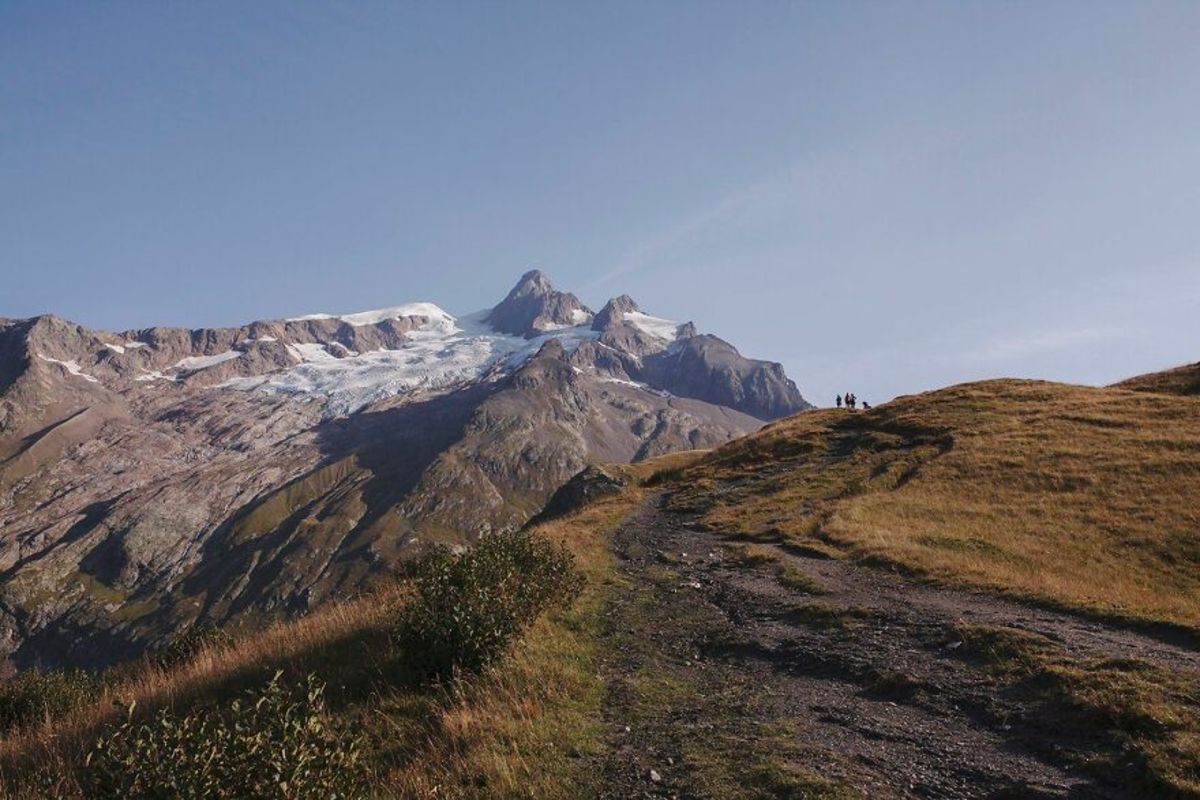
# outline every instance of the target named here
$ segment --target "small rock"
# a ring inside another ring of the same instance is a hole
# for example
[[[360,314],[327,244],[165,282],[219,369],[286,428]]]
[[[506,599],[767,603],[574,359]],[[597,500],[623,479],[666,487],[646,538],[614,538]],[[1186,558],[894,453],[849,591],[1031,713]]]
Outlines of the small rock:
[[[962,646],[963,641],[959,640],[956,640],[945,645],[945,649],[950,650],[955,650]]]
[[[662,779],[661,775],[654,769],[649,769],[649,779],[654,783],[660,783]]]
[[[631,727],[627,725],[625,726],[624,727],[624,732],[626,733],[630,733],[631,731]]]
[[[669,766],[674,766],[675,762],[673,758],[674,757],[667,757],[667,762]]]

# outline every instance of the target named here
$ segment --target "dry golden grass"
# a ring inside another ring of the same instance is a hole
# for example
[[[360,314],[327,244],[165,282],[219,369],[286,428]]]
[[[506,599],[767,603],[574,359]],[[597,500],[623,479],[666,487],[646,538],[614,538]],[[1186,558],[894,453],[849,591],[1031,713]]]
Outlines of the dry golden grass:
[[[681,470],[695,463],[713,451],[709,450],[691,450],[666,454],[634,463],[617,465],[611,465],[610,469],[624,476],[632,481],[640,483],[651,479],[658,475],[670,474]]]
[[[1017,693],[1037,703],[1061,725],[1082,739],[1108,740],[1110,747],[1079,751],[1068,756],[1083,768],[1104,774],[1144,797],[1200,797],[1200,708],[1196,701],[1200,688],[1200,678],[1189,672],[1173,673],[1140,661],[1070,657],[1056,642],[1021,629],[960,624],[957,629],[967,656],[982,660],[990,672],[1008,693]]]
[[[944,581],[981,586],[1109,613],[1200,626],[1200,441],[1200,402],[1195,398],[1017,380],[999,380],[964,385],[900,399],[869,412],[821,411],[802,413],[724,447],[682,472],[672,503],[704,513],[707,523],[739,537],[776,536],[858,558],[901,565]]]
[[[390,629],[408,590],[396,586],[357,600],[325,607],[304,618],[280,624],[227,646],[205,649],[194,661],[165,670],[141,661],[110,680],[94,703],[0,739],[0,798],[81,797],[74,773],[96,733],[122,716],[132,701],[142,716],[167,706],[181,711],[200,704],[229,699],[283,667],[294,680],[311,672],[327,683],[331,709],[343,723],[366,736],[374,796],[403,798],[492,797],[574,797],[591,776],[571,774],[576,762],[571,751],[595,747],[602,689],[595,664],[595,627],[600,622],[599,607],[613,578],[605,535],[642,500],[639,488],[593,504],[574,514],[540,525],[539,534],[570,549],[589,582],[573,608],[541,618],[505,662],[477,677],[432,690],[396,682]]]
[[[1113,387],[1118,388],[1149,392],[1183,395],[1200,395],[1200,362],[1153,373],[1138,376],[1122,381]]]
[[[277,624],[256,635],[246,637],[229,646],[209,647],[188,663],[164,670],[147,661],[124,667],[108,677],[94,702],[36,726],[14,731],[0,739],[0,776],[25,773],[31,765],[63,775],[59,790],[69,795],[78,790],[70,776],[70,765],[79,764],[96,732],[122,717],[132,703],[141,715],[163,707],[182,708],[233,695],[281,667],[307,668],[325,659],[326,654],[363,639],[368,633],[382,631],[407,590],[393,586],[363,598],[329,605],[302,619]],[[43,790],[16,789],[13,796],[40,797]]]
[[[578,758],[598,746],[603,686],[598,677],[596,643],[602,602],[615,579],[606,537],[642,500],[641,490],[633,488],[623,494],[593,503],[575,514],[540,525],[539,534],[570,549],[588,580],[581,598],[568,610],[550,615],[536,624],[511,660],[474,681],[450,688],[416,738],[426,743],[389,774],[381,776],[381,796],[411,798],[568,798],[597,795],[594,776],[579,773]],[[404,730],[405,699],[398,696],[384,699],[379,713],[394,730]]]

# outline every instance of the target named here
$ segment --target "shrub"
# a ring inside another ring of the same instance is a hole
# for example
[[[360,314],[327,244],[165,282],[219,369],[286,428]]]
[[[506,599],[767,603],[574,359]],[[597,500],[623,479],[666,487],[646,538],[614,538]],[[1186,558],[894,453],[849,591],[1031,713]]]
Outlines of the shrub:
[[[572,555],[543,540],[524,533],[487,536],[459,556],[441,548],[419,559],[413,566],[417,595],[401,612],[397,630],[404,660],[420,679],[447,677],[457,671],[477,672],[501,656],[544,609],[572,601],[582,587],[583,579],[574,566]]]
[[[83,780],[87,798],[131,800],[170,798],[181,800],[248,800],[317,798],[333,800],[360,796],[362,773],[359,763],[361,743],[358,738],[341,736],[327,725],[323,685],[310,674],[305,687],[290,688],[281,683],[279,671],[268,684],[223,708],[201,710],[181,716],[166,708],[144,723],[134,720],[132,706],[127,721],[97,738],[86,759]]]
[[[190,662],[203,651],[210,648],[226,647],[233,642],[233,636],[210,624],[198,624],[175,636],[164,646],[150,656],[152,662],[158,666],[165,669]]]
[[[19,674],[0,686],[0,732],[5,732],[63,714],[93,699],[97,692],[98,682],[91,674],[76,670],[54,670],[48,671],[30,670]]]

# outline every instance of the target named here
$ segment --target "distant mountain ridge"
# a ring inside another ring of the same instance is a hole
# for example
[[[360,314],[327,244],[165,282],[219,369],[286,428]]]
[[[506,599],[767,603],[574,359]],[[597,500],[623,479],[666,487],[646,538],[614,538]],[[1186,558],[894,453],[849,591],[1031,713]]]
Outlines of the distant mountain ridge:
[[[771,419],[810,407],[780,365],[746,358],[721,339],[643,312],[625,295],[594,312],[535,270],[525,274],[503,300],[487,312],[456,318],[429,302],[345,315],[319,314],[210,330],[159,327],[115,333],[95,331],[50,315],[24,320],[0,320],[0,655],[18,663],[102,664],[134,655],[200,620],[228,624],[299,612],[373,582],[427,542],[464,542],[489,532],[517,528],[539,511],[554,490],[588,463],[631,461],[680,449],[716,446]]]

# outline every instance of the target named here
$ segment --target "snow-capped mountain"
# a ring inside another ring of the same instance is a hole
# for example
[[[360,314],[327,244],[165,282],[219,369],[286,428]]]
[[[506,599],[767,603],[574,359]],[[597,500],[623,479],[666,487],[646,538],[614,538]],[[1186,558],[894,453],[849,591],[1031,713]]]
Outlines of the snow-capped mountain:
[[[612,299],[598,314],[533,270],[494,308],[457,317],[426,301],[350,315],[321,314],[214,329],[155,328],[117,333],[90,330],[55,317],[0,321],[0,654],[18,662],[105,663],[132,655],[195,620],[256,620],[297,611],[375,580],[427,541],[459,541],[524,524],[566,479],[592,461],[629,461],[682,448],[714,446],[807,405],[779,365],[744,358],[728,343],[683,324],[645,314],[627,295]]]

